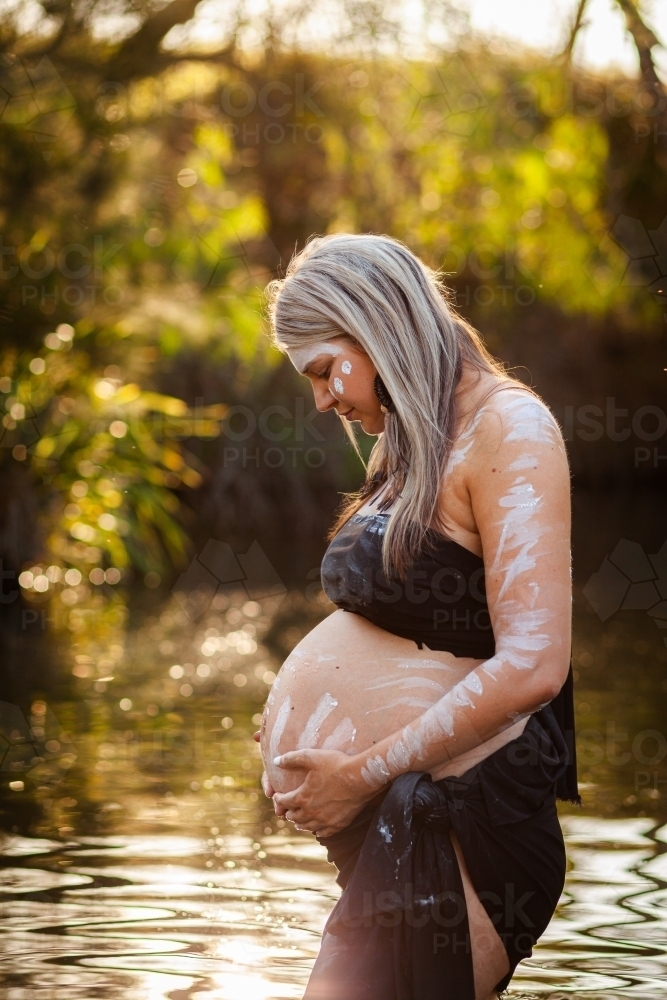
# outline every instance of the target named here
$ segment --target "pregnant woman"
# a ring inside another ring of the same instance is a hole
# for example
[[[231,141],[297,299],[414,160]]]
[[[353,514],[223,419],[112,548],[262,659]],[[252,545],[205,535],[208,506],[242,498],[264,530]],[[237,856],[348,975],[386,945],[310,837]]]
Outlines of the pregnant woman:
[[[262,725],[263,785],[279,813],[325,845],[344,891],[328,920],[305,1000],[487,1000],[503,990],[550,921],[564,885],[565,855],[555,799],[577,800],[570,659],[571,619],[569,472],[560,430],[546,406],[490,357],[476,333],[454,312],[436,275],[398,241],[375,235],[335,235],[312,240],[270,291],[274,342],[311,383],[319,411],[336,410],[354,444],[353,421],[376,439],[362,490],[345,500],[322,565],[322,585],[337,609],[298,644],[283,665],[268,698]]]

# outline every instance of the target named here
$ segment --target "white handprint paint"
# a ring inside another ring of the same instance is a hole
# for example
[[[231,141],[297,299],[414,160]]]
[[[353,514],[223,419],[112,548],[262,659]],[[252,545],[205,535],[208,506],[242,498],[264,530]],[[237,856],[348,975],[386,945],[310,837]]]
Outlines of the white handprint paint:
[[[272,730],[269,745],[269,760],[274,761],[279,754],[279,744],[284,732],[291,710],[291,700],[288,694],[281,705]]]

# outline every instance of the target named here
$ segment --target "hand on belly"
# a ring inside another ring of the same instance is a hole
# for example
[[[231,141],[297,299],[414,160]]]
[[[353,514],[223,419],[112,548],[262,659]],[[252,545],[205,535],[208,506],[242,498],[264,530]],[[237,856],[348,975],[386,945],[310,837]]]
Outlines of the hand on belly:
[[[414,642],[395,636],[373,625],[360,616],[338,610],[323,621],[300,642],[284,663],[274,684],[265,709],[261,739],[264,764],[270,783],[276,791],[289,791],[303,782],[304,771],[285,771],[272,764],[276,756],[291,750],[321,748],[352,754],[360,753],[417,718],[479,664],[479,660],[456,658],[450,653],[419,649]]]

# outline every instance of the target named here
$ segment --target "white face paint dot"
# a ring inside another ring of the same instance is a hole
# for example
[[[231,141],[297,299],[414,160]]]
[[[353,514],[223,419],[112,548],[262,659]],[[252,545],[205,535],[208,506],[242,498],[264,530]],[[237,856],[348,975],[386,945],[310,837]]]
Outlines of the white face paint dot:
[[[352,366],[350,360],[346,360],[342,362],[341,369],[344,374],[350,374],[352,370]]]
[[[336,376],[334,379],[334,388],[337,394],[342,394],[344,388],[342,380]]]

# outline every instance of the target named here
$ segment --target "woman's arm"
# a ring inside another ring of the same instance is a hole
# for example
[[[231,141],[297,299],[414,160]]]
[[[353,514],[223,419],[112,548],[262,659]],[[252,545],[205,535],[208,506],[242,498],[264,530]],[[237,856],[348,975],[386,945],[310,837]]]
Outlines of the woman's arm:
[[[277,797],[279,803],[301,827],[328,833],[345,826],[368,798],[402,772],[431,769],[484,743],[554,698],[566,679],[570,656],[571,628],[570,523],[570,478],[564,446],[558,427],[545,405],[522,389],[497,392],[481,413],[473,447],[467,459],[466,486],[483,547],[489,608],[496,641],[496,653],[467,676],[414,722],[375,745],[370,751],[352,756],[315,751],[282,754],[279,765],[307,769],[306,780],[297,790]]]

